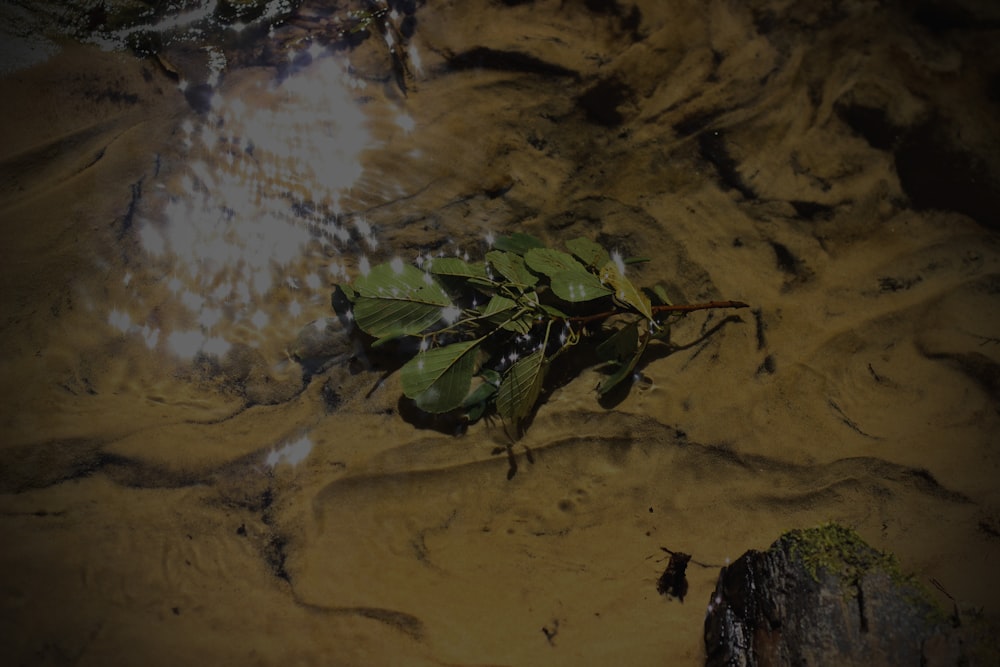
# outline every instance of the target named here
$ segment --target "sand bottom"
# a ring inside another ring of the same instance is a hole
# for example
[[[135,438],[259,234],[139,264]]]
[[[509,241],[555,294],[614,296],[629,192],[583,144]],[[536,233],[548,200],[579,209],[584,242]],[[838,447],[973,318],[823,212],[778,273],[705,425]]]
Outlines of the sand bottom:
[[[772,2],[523,3],[450,2],[419,6],[411,42],[423,58],[403,92],[377,39],[335,56],[320,53],[284,71],[264,63],[232,65],[214,87],[184,76],[206,76],[201,52],[172,47],[160,61],[68,43],[50,60],[0,78],[0,98],[13,101],[0,131],[0,350],[0,533],[0,636],[11,664],[607,665],[701,664],[704,613],[721,566],[789,530],[837,520],[889,552],[966,620],[996,628],[1000,526],[1000,267],[996,71],[996,10],[967,2],[949,18],[876,3]],[[329,292],[363,263],[442,252],[481,257],[491,236],[527,231],[554,245],[580,235],[651,262],[628,269],[637,284],[663,283],[675,302],[739,298],[750,309],[693,314],[673,327],[670,346],[650,354],[625,399],[603,406],[594,394],[601,370],[586,367],[548,395],[523,439],[512,444],[498,423],[477,423],[460,435],[416,419],[401,401],[398,377],[340,362],[307,377],[289,353],[311,322],[331,316]],[[667,558],[661,547],[693,555],[683,602],[656,592]],[[349,74],[366,86],[336,93]]]

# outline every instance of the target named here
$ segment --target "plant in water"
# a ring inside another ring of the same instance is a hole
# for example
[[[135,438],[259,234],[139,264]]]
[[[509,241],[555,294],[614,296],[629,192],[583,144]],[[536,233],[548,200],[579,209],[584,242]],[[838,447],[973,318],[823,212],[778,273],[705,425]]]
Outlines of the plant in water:
[[[680,305],[671,304],[662,286],[640,290],[626,275],[626,265],[644,260],[626,260],[589,239],[577,238],[565,243],[568,252],[550,248],[533,236],[519,233],[497,239],[483,261],[471,262],[455,257],[434,258],[413,266],[398,259],[372,267],[351,284],[339,284],[334,295],[334,307],[371,337],[372,348],[404,338],[413,339],[412,356],[400,370],[403,392],[422,410],[429,413],[461,412],[472,422],[493,410],[504,420],[514,438],[521,434],[541,395],[546,376],[554,360],[576,346],[584,336],[599,334],[596,354],[610,372],[597,388],[602,396],[630,378],[650,342],[667,338],[671,319],[696,310],[747,307],[743,302],[725,301]]]

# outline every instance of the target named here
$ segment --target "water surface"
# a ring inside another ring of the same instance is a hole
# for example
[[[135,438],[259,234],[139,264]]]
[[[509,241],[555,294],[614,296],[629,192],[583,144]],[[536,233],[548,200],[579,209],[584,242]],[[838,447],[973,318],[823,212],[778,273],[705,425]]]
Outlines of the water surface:
[[[750,548],[765,548],[785,530],[838,520],[898,557],[946,603],[996,626],[994,563],[1000,549],[997,432],[998,321],[997,174],[996,19],[988,3],[965,3],[951,15],[876,3],[537,2],[424,3],[392,16],[391,37],[338,39],[346,3],[273,8],[235,31],[200,4],[169,13],[155,56],[107,48],[149,33],[126,27],[103,34],[99,44],[66,41],[50,59],[0,79],[7,110],[2,132],[2,473],[4,642],[18,663],[382,664],[701,664],[701,624],[720,567]],[[509,480],[508,437],[496,423],[477,423],[459,436],[406,410],[397,378],[347,360],[355,350],[339,340],[329,300],[332,287],[378,261],[445,255],[479,258],[498,235],[524,230],[554,245],[580,235],[651,262],[628,269],[638,284],[664,283],[675,302],[739,298],[750,310],[693,314],[673,328],[673,347],[650,356],[625,400],[602,406],[594,393],[601,371],[588,367],[548,396],[523,440],[512,446],[517,471]],[[656,581],[666,564],[661,547],[693,554],[684,602],[657,594]],[[321,344],[316,364],[303,364],[302,346]]]

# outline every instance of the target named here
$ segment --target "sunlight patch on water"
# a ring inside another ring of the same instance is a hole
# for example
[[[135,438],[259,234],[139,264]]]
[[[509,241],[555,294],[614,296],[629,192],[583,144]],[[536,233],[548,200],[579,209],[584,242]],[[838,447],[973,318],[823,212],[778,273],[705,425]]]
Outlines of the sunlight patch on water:
[[[202,44],[197,50],[208,52],[208,80],[177,82],[195,111],[178,123],[172,147],[155,156],[155,176],[143,182],[132,225],[140,250],[114,295],[116,309],[103,315],[111,331],[143,341],[145,347],[184,362],[208,356],[280,365],[292,359],[288,347],[306,324],[330,315],[330,296],[334,283],[369,273],[376,263],[391,259],[396,272],[413,260],[420,266],[436,257],[453,255],[470,261],[470,252],[453,241],[416,256],[400,256],[380,235],[366,213],[377,210],[375,219],[385,224],[379,204],[418,193],[429,177],[417,178],[407,187],[392,169],[412,177],[420,136],[405,99],[368,90],[365,80],[353,75],[348,53],[335,53],[315,40],[297,43],[277,69],[230,69],[220,47]],[[441,311],[446,323],[460,316],[454,307]],[[209,15],[185,15],[195,27]],[[413,44],[409,44],[410,59],[420,67]],[[493,234],[487,234],[484,246],[492,246]]]
[[[370,123],[356,97],[359,86],[342,58],[317,52],[309,64],[278,81],[249,77],[213,90],[209,112],[182,122],[177,133],[181,156],[167,164],[142,201],[135,222],[148,269],[161,277],[140,282],[128,273],[122,286],[129,294],[130,308],[110,311],[107,321],[117,331],[142,334],[148,345],[188,360],[198,355],[224,355],[236,341],[256,348],[268,339],[288,341],[303,323],[328,313],[331,283],[347,274],[347,261],[336,258],[349,247],[351,257],[358,255],[359,242],[372,251],[378,247],[376,232],[363,216],[341,210],[341,200],[363,174],[362,154],[380,146],[369,130]],[[362,257],[359,268],[363,272],[368,262]]]
[[[290,442],[279,448],[270,452],[265,461],[266,465],[273,468],[282,463],[288,464],[294,467],[304,460],[311,451],[313,447],[313,443],[306,435],[297,440]]]

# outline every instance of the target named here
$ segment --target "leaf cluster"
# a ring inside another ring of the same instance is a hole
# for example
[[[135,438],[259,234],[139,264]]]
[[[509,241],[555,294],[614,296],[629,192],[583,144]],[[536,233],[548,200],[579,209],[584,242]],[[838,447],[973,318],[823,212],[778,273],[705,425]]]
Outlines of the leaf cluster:
[[[497,239],[482,261],[471,262],[453,256],[424,260],[417,266],[398,259],[373,267],[350,284],[337,285],[334,303],[370,337],[373,348],[405,337],[416,341],[413,355],[400,369],[403,393],[427,413],[463,412],[472,422],[494,409],[518,435],[539,400],[547,374],[554,359],[576,345],[598,323],[604,338],[595,350],[610,372],[597,389],[603,395],[629,378],[650,342],[668,335],[667,317],[684,308],[671,306],[662,287],[638,289],[626,275],[626,264],[642,260],[625,260],[586,237],[567,241],[565,251],[550,248],[533,236],[517,233]]]

